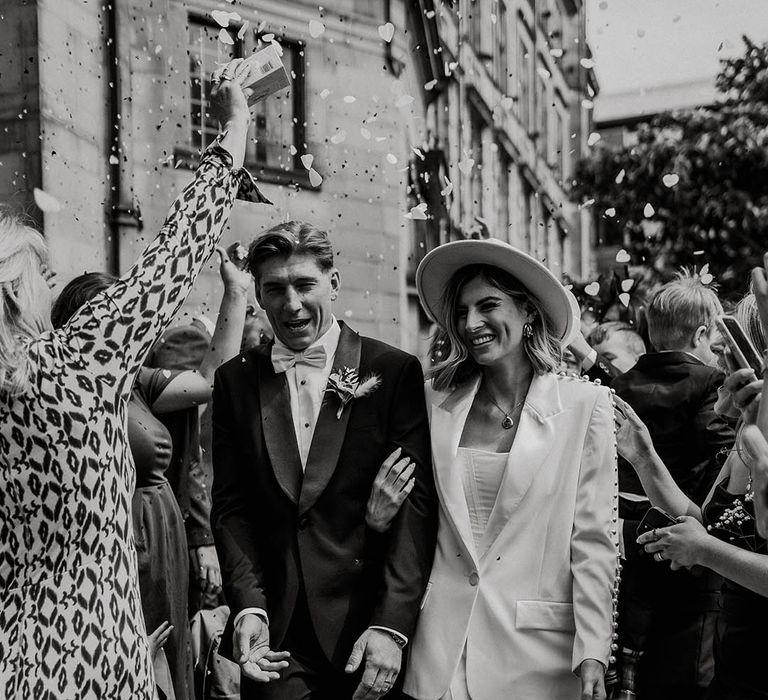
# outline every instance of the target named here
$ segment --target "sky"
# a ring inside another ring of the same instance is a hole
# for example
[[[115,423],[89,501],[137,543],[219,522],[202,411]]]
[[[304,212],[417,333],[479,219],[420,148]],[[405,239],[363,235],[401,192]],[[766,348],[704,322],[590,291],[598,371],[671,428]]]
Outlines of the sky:
[[[746,33],[753,40],[761,43],[768,40],[768,0],[586,0],[589,42],[596,62],[595,68],[602,96],[665,84],[713,79],[719,68],[718,58],[740,53],[743,46],[741,36]]]

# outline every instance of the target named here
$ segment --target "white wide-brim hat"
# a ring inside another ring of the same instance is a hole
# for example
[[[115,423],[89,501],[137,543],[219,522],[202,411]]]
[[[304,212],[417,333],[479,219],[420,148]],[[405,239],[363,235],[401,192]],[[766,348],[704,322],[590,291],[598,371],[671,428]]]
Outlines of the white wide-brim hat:
[[[439,246],[428,253],[421,262],[416,273],[416,285],[421,303],[428,316],[437,323],[444,325],[443,297],[446,286],[456,272],[466,266],[482,264],[502,269],[518,281],[539,301],[552,325],[552,334],[562,341],[569,341],[578,315],[578,303],[548,268],[529,255],[503,241],[497,239],[473,240],[452,241]]]

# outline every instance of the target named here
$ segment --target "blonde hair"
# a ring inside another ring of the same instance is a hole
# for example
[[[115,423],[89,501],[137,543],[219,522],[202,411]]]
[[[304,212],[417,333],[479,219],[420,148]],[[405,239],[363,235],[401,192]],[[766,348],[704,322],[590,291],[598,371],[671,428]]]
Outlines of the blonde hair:
[[[562,344],[552,331],[552,324],[539,300],[511,275],[503,269],[488,265],[469,265],[457,271],[445,287],[442,300],[443,318],[438,320],[439,324],[434,343],[443,345],[447,352],[447,358],[437,363],[427,373],[427,377],[432,378],[434,388],[438,391],[443,391],[460,384],[479,372],[479,366],[471,357],[459,334],[457,323],[457,307],[460,294],[465,285],[478,276],[508,296],[522,309],[533,312],[531,323],[533,335],[529,338],[524,338],[523,346],[527,357],[536,373],[541,374],[554,371],[559,367],[562,357]]]
[[[718,315],[723,313],[722,305],[715,291],[701,282],[698,276],[687,270],[681,270],[675,279],[661,287],[653,296],[646,311],[650,340],[657,351],[681,350],[688,346],[696,330],[701,326],[710,329]]]
[[[762,325],[756,300],[754,293],[750,291],[739,302],[733,313],[758,352],[762,353],[768,350],[768,345]]]
[[[35,286],[36,278],[41,278],[40,266],[47,262],[48,256],[46,243],[40,234],[10,212],[0,209],[0,395],[13,396],[20,394],[28,389],[31,370],[25,343],[50,328],[50,319],[41,313],[40,305],[35,301],[40,290]]]

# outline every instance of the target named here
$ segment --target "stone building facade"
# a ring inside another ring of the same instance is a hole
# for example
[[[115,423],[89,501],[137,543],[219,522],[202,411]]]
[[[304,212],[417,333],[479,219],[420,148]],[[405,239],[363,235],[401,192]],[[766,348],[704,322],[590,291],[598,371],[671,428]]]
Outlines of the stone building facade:
[[[292,77],[292,87],[267,99],[255,112],[246,161],[275,207],[237,204],[224,240],[248,242],[256,232],[285,219],[306,219],[328,230],[335,244],[343,285],[337,312],[359,331],[422,352],[429,328],[415,301],[414,268],[428,248],[456,237],[489,233],[519,245],[560,273],[587,277],[592,263],[592,224],[589,214],[569,202],[567,191],[572,168],[586,147],[591,127],[591,101],[597,91],[585,38],[582,0],[333,0],[321,6],[301,0],[104,0],[0,0],[1,86],[0,198],[34,217],[51,245],[53,264],[65,280],[85,270],[127,271],[144,244],[158,231],[170,201],[189,179],[198,149],[209,143],[216,129],[206,114],[207,80],[216,63],[277,41]],[[185,312],[215,311],[222,288],[212,266],[197,284]],[[34,206],[35,187],[60,203]],[[310,182],[307,159],[323,182]],[[214,10],[231,14],[226,28]]]

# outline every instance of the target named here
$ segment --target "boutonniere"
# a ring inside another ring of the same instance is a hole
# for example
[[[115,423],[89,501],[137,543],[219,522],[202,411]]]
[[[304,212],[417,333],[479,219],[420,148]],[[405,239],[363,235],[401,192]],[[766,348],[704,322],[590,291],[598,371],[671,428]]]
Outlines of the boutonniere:
[[[336,395],[339,399],[340,403],[336,416],[339,420],[345,407],[352,399],[359,398],[369,395],[381,385],[381,378],[375,374],[371,374],[365,379],[361,380],[356,369],[346,367],[339,370],[334,370],[329,376],[326,391]]]

